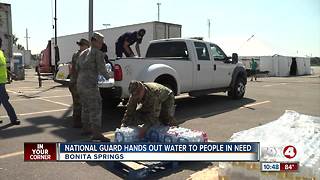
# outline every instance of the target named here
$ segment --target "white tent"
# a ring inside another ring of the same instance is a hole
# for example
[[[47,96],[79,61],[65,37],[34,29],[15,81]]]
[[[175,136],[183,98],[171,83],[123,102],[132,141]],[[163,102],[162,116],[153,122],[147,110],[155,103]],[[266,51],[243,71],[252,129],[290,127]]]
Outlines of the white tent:
[[[293,57],[277,55],[273,55],[275,56],[242,56],[239,58],[243,63],[246,67],[246,69],[250,69],[250,63],[252,59],[253,58],[258,64],[258,70],[261,71],[268,71],[269,76],[280,76],[285,77],[283,76],[298,75],[306,75],[311,73],[310,64],[310,58],[298,57]]]
[[[234,38],[216,39],[215,42],[230,56],[234,52],[238,53],[240,59],[246,67],[248,69],[250,69],[250,62],[253,57],[258,63],[258,70],[263,71],[269,71],[269,76],[279,76],[302,75],[311,74],[310,63],[310,58],[301,57],[301,56],[297,54],[291,53],[282,49],[277,48],[273,48],[269,43],[265,41],[260,39],[253,35],[249,39],[241,38]],[[283,55],[277,55],[281,53]]]

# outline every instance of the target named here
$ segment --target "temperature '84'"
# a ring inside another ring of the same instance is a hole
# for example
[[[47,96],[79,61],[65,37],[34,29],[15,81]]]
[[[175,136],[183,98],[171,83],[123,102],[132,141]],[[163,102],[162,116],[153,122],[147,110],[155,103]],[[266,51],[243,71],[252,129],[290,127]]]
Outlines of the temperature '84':
[[[285,170],[291,170],[296,167],[293,167],[296,165],[292,164],[285,164]]]

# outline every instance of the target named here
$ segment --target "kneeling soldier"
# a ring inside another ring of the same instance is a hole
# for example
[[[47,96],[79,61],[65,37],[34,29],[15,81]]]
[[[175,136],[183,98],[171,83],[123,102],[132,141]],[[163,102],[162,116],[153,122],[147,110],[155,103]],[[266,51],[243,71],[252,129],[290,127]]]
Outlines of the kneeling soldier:
[[[135,126],[143,124],[144,131],[154,125],[160,125],[160,124],[172,126],[177,124],[173,116],[174,112],[174,95],[173,91],[166,87],[160,84],[156,83],[143,83],[139,81],[132,81],[129,86],[130,97],[127,105],[127,109],[122,121],[122,126]]]

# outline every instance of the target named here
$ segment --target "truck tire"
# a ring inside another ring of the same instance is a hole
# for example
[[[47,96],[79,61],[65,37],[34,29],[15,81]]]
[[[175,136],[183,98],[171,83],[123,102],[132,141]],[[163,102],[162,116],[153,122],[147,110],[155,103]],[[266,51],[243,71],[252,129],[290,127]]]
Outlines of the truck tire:
[[[239,99],[243,98],[243,95],[244,97],[246,87],[245,82],[243,79],[244,78],[238,77],[234,85],[230,91],[228,91],[228,96],[233,98],[234,99]]]
[[[110,95],[109,94],[105,92],[100,90],[100,93],[102,100],[103,105],[109,108],[115,109],[113,108],[115,108],[119,105],[122,100],[120,98],[116,98],[110,97]]]
[[[122,99],[110,98],[106,99],[102,98],[103,105],[107,107],[108,108],[114,109],[120,104],[121,100]]]
[[[176,81],[172,76],[168,75],[163,75],[161,76],[157,78],[156,78],[154,82],[165,86],[173,91],[174,95],[177,95],[178,91],[177,93],[177,86],[178,88]]]
[[[175,95],[175,91],[174,86],[169,83],[163,83],[162,85],[168,88],[174,92]]]

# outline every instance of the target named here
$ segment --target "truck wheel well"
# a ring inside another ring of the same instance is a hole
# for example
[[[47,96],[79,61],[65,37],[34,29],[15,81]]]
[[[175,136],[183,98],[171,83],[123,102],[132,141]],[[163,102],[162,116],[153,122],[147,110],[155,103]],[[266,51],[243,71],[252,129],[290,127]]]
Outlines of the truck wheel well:
[[[236,79],[239,78],[243,79],[245,84],[247,83],[246,74],[246,72],[239,72],[239,73]]]
[[[154,82],[167,86],[169,86],[169,88],[173,91],[176,96],[177,94],[177,83],[174,77],[170,76],[172,75],[164,74],[166,75],[162,75],[156,78]]]
[[[243,79],[244,83],[247,84],[247,78],[246,80],[247,75],[246,77],[246,72],[241,71],[239,72],[238,73],[236,76],[234,76],[233,80],[232,78],[232,83],[230,87],[233,87],[235,83],[238,78]]]

